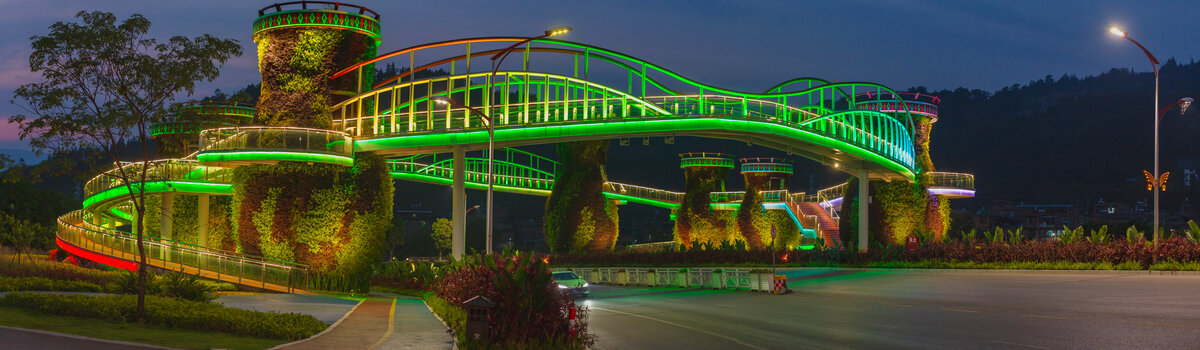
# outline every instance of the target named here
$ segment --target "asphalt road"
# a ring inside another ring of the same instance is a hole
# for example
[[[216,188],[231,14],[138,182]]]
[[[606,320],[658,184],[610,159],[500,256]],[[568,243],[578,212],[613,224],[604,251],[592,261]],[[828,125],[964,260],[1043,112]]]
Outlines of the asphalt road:
[[[845,271],[803,270],[788,272],[794,294],[779,295],[734,291],[592,286],[592,297],[583,302],[590,306],[589,329],[598,336],[598,349],[1069,349],[1200,349],[1200,275],[1054,274],[978,272]]]

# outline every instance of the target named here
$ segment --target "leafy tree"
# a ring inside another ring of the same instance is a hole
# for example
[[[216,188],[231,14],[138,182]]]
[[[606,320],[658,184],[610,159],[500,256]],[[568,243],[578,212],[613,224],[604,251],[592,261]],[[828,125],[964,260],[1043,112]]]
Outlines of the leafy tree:
[[[35,244],[40,232],[46,231],[44,227],[36,223],[17,218],[7,213],[0,213],[0,246],[8,246],[13,249],[15,254],[14,259],[17,262],[23,255],[28,255],[28,249]]]
[[[438,218],[432,225],[432,229],[431,236],[437,248],[440,260],[442,254],[451,249],[452,241],[453,224],[450,219],[442,218]]]
[[[103,150],[116,165],[124,161],[117,149],[129,138],[140,142],[142,157],[132,166],[120,166],[103,174],[119,178],[130,193],[136,215],[139,264],[138,320],[145,318],[146,269],[143,240],[145,204],[144,187],[149,159],[147,126],[163,116],[164,105],[180,93],[193,94],[196,81],[211,81],[218,76],[220,66],[231,57],[241,55],[242,51],[236,40],[216,38],[207,34],[191,39],[177,35],[162,43],[147,36],[151,22],[137,13],[118,24],[112,13],[83,11],[75,15],[82,23],[58,22],[50,26],[50,34],[31,37],[33,51],[29,58],[30,69],[43,77],[42,81],[22,85],[15,92],[13,103],[21,106],[30,115],[14,115],[8,122],[20,124],[20,135],[39,153],[46,150],[65,152],[73,149],[91,147]]]
[[[388,260],[394,259],[396,248],[404,244],[406,233],[405,221],[402,216],[394,215],[392,220],[392,224],[386,236],[386,242],[388,254]]]

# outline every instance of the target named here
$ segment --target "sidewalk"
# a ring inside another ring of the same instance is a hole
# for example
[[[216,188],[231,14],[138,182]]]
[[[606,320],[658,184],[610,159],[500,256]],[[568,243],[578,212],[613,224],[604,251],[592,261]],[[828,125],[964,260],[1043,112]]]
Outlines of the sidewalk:
[[[455,341],[446,328],[431,312],[422,300],[416,297],[385,294],[396,298],[394,314],[393,331],[376,349],[450,349],[454,347]]]
[[[442,323],[436,319],[421,300],[413,297],[390,294],[374,294],[356,307],[346,317],[326,331],[312,338],[280,346],[274,349],[299,350],[366,349],[451,349],[455,345],[453,340]]]

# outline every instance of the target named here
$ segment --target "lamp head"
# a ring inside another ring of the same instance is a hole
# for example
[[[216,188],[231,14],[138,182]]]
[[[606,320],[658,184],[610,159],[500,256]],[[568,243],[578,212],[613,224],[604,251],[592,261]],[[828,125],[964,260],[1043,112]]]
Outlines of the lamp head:
[[[1126,37],[1127,33],[1114,26],[1110,27],[1109,31],[1117,36]]]
[[[1181,115],[1184,114],[1192,102],[1194,101],[1193,98],[1188,97],[1184,97],[1179,100],[1180,109],[1181,111]]]
[[[449,98],[445,96],[434,96],[436,97],[431,97],[431,100],[440,105],[451,105],[455,104],[454,100]]]
[[[544,32],[547,37],[551,37],[558,36],[562,35],[572,30],[573,28],[566,26],[560,26],[544,31]]]

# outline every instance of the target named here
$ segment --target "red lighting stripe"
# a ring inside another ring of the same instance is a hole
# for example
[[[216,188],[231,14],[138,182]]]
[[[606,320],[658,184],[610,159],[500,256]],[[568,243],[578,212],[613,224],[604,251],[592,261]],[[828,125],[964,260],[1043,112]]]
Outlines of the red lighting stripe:
[[[124,269],[130,271],[137,271],[137,263],[130,261],[116,258],[91,252],[75,246],[56,237],[56,241],[58,246],[71,253],[82,258],[95,262],[116,268]]]

